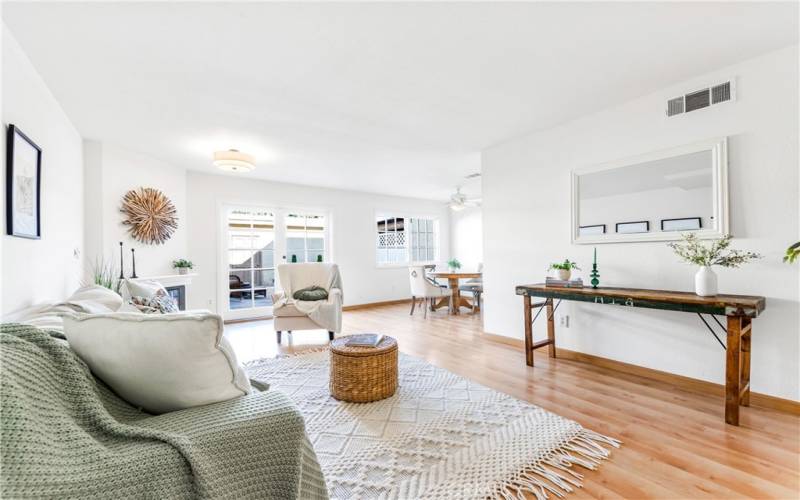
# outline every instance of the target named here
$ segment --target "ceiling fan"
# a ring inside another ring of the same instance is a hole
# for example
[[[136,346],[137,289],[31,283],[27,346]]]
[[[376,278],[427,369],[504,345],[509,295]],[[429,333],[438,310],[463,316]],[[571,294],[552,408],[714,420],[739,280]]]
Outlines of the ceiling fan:
[[[455,211],[459,211],[464,209],[468,207],[476,207],[480,206],[481,198],[468,198],[465,194],[461,193],[461,187],[457,186],[455,194],[451,195],[450,200],[447,204],[450,208]]]

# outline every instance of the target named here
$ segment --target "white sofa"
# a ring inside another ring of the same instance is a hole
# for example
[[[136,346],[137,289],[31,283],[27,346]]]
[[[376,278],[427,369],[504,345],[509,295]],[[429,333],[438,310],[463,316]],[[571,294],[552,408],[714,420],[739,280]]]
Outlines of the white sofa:
[[[273,308],[274,324],[279,344],[283,331],[327,329],[329,336],[332,341],[335,334],[341,332],[342,292],[338,265],[331,263],[294,263],[278,265],[278,271],[280,290],[276,288],[273,298],[274,304]],[[312,286],[319,286],[328,291],[328,299],[319,303],[313,303],[295,300],[293,296],[294,292]]]

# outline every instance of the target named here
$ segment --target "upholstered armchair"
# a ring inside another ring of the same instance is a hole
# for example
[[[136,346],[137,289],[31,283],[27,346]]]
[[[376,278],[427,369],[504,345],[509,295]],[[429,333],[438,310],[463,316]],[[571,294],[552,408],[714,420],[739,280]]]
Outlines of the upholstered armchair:
[[[293,263],[277,265],[279,283],[273,295],[273,304],[274,327],[280,344],[282,331],[307,330],[325,329],[329,332],[329,340],[333,340],[335,333],[341,332],[341,321],[343,297],[340,273],[337,265],[330,263]],[[328,293],[327,300],[311,301],[294,299],[294,292],[313,286],[324,288]]]

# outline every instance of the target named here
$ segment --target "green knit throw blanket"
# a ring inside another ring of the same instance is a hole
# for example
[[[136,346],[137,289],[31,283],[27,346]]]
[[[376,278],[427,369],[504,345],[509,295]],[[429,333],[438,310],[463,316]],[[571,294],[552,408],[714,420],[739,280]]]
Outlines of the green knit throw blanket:
[[[0,325],[0,418],[3,426],[0,435],[0,498],[286,498],[328,498],[324,478],[306,434],[303,418],[291,402],[280,392],[258,393],[223,402],[152,417],[132,407],[91,375],[89,369],[64,342],[37,328],[16,324]]]

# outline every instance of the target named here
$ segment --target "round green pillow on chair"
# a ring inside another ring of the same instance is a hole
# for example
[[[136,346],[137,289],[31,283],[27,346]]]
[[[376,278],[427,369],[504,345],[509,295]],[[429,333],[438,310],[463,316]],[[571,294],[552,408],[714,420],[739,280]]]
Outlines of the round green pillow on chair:
[[[294,300],[311,301],[327,300],[328,296],[328,292],[324,288],[317,286],[312,286],[294,292],[293,296]]]

